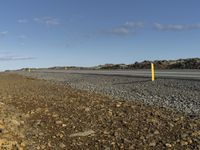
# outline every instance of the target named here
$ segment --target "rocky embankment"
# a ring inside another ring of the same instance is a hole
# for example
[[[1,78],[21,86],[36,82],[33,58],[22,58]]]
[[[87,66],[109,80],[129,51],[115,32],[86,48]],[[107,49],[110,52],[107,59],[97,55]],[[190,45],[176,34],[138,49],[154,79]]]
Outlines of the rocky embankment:
[[[60,84],[57,82],[45,81],[21,76],[13,74],[6,74],[0,74],[0,99],[2,111],[0,117],[1,122],[3,127],[0,134],[1,138],[0,147],[3,149],[44,149],[46,150],[57,149],[142,149],[200,149],[200,120],[197,118],[193,118],[182,113],[159,107],[145,105],[138,102],[118,100],[113,100],[105,96],[80,90],[73,89],[66,85]],[[12,147],[4,147],[6,142],[9,142]]]

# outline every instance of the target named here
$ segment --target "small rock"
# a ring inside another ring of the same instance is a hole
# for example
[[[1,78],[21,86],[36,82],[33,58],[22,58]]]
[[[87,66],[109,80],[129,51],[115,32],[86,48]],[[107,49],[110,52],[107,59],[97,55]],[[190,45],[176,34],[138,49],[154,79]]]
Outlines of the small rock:
[[[86,107],[85,110],[87,112],[91,110],[89,107]]]
[[[24,115],[25,118],[29,118],[30,116],[30,114],[26,113],[28,114]]]
[[[193,143],[191,139],[189,138],[188,140],[189,144],[192,144]]]
[[[52,147],[50,140],[48,143],[48,147]]]
[[[37,112],[39,112],[43,109],[39,108],[38,108],[34,111]]]
[[[154,141],[152,141],[149,145],[149,146],[154,147],[156,146],[156,142]]]
[[[58,114],[53,114],[52,117],[57,118],[58,116]]]
[[[109,134],[109,132],[108,131],[104,131],[103,134]]]
[[[6,105],[4,103],[0,102],[0,105]]]
[[[121,107],[121,104],[123,103],[120,102],[116,104],[116,107]]]
[[[57,137],[63,138],[64,135],[60,133],[59,134],[58,132]]]
[[[67,146],[65,144],[61,143],[59,145],[60,148],[65,148]]]
[[[110,147],[105,146],[105,149],[103,150],[110,150]]]
[[[95,132],[92,130],[87,130],[89,131],[80,132],[72,134],[69,136],[71,137],[84,136],[93,135]]]
[[[171,144],[167,143],[164,145],[169,148],[173,147],[172,146]]]
[[[25,147],[26,146],[25,142],[22,142],[20,145],[20,146]]]
[[[118,132],[114,132],[114,136],[117,137],[119,137],[119,133]]]
[[[20,124],[20,122],[14,119],[12,121],[13,124],[19,126]]]
[[[186,141],[181,141],[181,145],[184,146],[188,145],[188,142]]]
[[[23,125],[24,125],[25,122],[24,121],[20,121],[20,124]]]
[[[182,134],[181,136],[184,140],[188,135],[187,134]]]
[[[39,136],[43,136],[45,134],[41,132],[40,131]]]
[[[57,123],[58,125],[64,123],[61,121],[56,121],[56,125]]]
[[[37,126],[39,126],[41,124],[41,120],[37,120],[35,124]]]
[[[111,109],[108,110],[108,115],[111,116],[113,115],[113,113]]]
[[[156,135],[160,134],[159,133],[159,131],[157,130],[153,133]]]
[[[62,127],[66,127],[67,125],[66,124],[62,124]]]
[[[134,150],[135,148],[134,144],[133,146],[132,144],[131,147],[130,145],[128,149],[130,150]]]
[[[196,131],[192,133],[192,136],[196,136],[194,137],[199,136],[200,136],[200,131]]]
[[[0,125],[0,133],[2,133],[5,128],[4,126]]]
[[[45,149],[46,146],[45,145],[41,145],[41,149]]]

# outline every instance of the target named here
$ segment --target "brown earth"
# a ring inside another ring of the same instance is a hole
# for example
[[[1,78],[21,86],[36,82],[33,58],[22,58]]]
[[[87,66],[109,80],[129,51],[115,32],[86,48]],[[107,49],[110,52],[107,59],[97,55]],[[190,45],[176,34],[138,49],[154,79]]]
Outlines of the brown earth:
[[[106,149],[159,149],[200,149],[200,119],[196,118],[192,118],[186,115],[178,113],[174,111],[156,107],[148,106],[134,102],[113,100],[105,96],[73,89],[64,85],[60,85],[52,82],[23,77],[13,74],[0,73],[0,149],[26,149],[30,150],[35,149]]]

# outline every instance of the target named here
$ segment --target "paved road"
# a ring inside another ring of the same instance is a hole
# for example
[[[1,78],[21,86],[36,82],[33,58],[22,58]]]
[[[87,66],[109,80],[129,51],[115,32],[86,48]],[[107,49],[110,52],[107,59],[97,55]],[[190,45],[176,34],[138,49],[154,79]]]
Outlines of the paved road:
[[[78,74],[86,74],[103,75],[115,75],[126,76],[143,77],[151,77],[151,71],[149,70],[38,70],[34,72],[46,72],[61,73]],[[155,77],[160,78],[167,78],[184,79],[191,79],[200,80],[200,70],[160,70],[156,70],[155,73]]]

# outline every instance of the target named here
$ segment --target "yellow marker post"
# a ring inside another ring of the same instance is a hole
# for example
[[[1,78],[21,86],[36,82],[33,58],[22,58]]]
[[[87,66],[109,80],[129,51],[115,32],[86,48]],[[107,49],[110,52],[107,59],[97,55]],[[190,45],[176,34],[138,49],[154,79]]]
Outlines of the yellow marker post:
[[[151,69],[152,77],[152,81],[156,80],[155,79],[154,64],[152,62],[151,64]]]
[[[29,67],[28,71],[31,72],[31,69]]]

